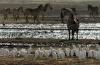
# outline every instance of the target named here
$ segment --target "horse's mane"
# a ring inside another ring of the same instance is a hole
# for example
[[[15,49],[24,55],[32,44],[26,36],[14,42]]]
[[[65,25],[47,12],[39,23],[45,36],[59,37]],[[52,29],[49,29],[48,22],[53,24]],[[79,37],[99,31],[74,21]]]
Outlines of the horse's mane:
[[[62,8],[61,10],[65,12],[65,13],[74,14],[73,10],[69,8]]]
[[[37,7],[40,8],[44,6],[41,4]]]
[[[48,6],[51,10],[52,8],[50,4],[51,3],[46,3],[43,8],[44,11],[47,11]]]

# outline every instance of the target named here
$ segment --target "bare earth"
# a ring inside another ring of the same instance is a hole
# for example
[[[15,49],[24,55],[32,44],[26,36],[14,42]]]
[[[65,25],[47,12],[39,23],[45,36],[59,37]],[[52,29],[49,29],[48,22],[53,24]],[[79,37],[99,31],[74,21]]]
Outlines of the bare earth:
[[[1,38],[0,41],[1,43],[5,43],[9,42],[14,43],[24,43],[22,44],[27,43],[31,44],[32,42],[32,44],[41,43],[48,43],[46,44],[50,43],[49,44],[51,43],[58,44],[62,43],[67,44],[73,43],[80,44],[100,44],[100,40],[86,39],[72,40],[70,41],[66,39],[51,39],[47,38],[49,39],[36,38]]]
[[[73,57],[69,58],[71,57],[66,57],[66,58],[61,60],[61,59],[58,60],[49,58],[39,59],[38,60],[33,58],[34,57],[24,58],[19,58],[5,57],[0,57],[0,65],[100,65],[100,61],[99,60],[91,59],[86,59],[80,60],[77,58]]]

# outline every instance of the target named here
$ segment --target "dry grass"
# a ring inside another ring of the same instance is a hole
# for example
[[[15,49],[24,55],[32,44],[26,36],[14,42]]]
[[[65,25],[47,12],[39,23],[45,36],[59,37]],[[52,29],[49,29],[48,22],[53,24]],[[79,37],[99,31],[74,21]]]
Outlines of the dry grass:
[[[5,57],[0,57],[0,65],[100,65],[100,61],[99,60],[91,59],[80,60],[77,58],[72,57],[74,58],[72,58],[68,57],[64,59],[60,60],[51,59],[51,58],[43,60],[45,59],[43,59],[39,60],[41,59],[37,60],[30,58],[21,58],[23,57],[19,58]]]

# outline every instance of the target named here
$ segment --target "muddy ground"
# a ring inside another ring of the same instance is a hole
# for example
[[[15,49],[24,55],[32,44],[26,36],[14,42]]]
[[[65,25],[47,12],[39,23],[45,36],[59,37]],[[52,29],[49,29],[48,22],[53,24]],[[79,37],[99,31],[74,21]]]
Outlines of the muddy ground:
[[[41,43],[46,44],[50,44],[47,46],[54,44],[60,44],[58,45],[63,44],[71,44],[69,43],[76,44],[100,44],[100,40],[88,39],[83,39],[75,40],[61,39],[54,39],[50,38],[46,39],[38,38],[1,38],[0,41],[0,43],[13,43],[11,44],[15,43],[19,43],[26,44],[24,43],[33,44],[38,44],[36,43],[41,44]]]

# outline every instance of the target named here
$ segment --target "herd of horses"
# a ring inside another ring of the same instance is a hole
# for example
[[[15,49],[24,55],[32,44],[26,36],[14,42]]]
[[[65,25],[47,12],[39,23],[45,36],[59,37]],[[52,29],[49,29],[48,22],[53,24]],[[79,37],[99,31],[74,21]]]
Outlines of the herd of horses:
[[[12,12],[13,18],[13,19],[17,21],[20,17],[20,15],[23,15],[27,23],[29,22],[29,17],[32,17],[34,20],[34,24],[36,20],[38,23],[39,21],[39,16],[42,16],[42,20],[44,20],[45,13],[47,12],[48,8],[51,10],[54,8],[51,6],[52,5],[48,3],[43,6],[43,4],[41,4],[36,8],[35,9],[29,8],[24,9],[23,7],[15,8],[12,9],[8,8],[3,8],[1,11],[3,15],[4,19],[4,20],[8,19],[10,13],[11,14]],[[68,20],[65,22],[67,22],[67,26],[69,34],[69,41],[71,37],[73,41],[74,39],[74,35],[76,31],[77,36],[77,40],[78,40],[78,36],[79,26],[79,20],[77,16],[77,12],[76,8],[61,8],[60,13],[61,22],[64,23],[64,19],[66,15],[68,16]],[[89,4],[88,6],[88,10],[90,17],[95,17],[93,16],[98,15],[99,8],[97,6],[93,6]],[[72,33],[72,38],[71,36]]]
[[[25,9],[21,6],[17,8],[4,8],[0,11],[3,16],[3,19],[6,20],[10,17],[8,16],[13,16],[14,21],[17,21],[21,16],[25,16],[24,17],[27,23],[29,22],[28,18],[29,20],[29,17],[33,17],[35,23],[36,20],[39,21],[38,19],[40,18],[38,18],[41,14],[42,18],[43,21],[44,17],[44,16],[48,9],[48,8],[52,10],[52,6],[48,3],[46,4],[43,6],[43,4],[38,5],[37,8],[31,9],[33,8],[27,8]]]

